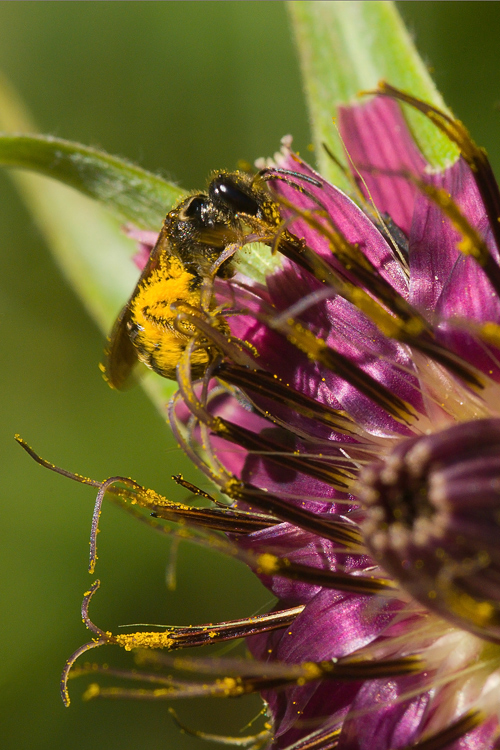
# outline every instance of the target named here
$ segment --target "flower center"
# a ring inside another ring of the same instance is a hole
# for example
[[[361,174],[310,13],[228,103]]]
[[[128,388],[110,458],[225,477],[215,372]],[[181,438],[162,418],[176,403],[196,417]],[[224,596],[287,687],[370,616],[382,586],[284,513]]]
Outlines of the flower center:
[[[360,476],[360,498],[367,514],[362,526],[366,543],[373,557],[389,572],[420,602],[443,617],[487,639],[500,642],[500,555],[498,551],[498,540],[500,536],[500,419],[484,419],[458,425],[430,436],[410,439],[399,444],[389,456],[366,469]]]
[[[402,526],[406,529],[413,529],[417,520],[431,518],[437,512],[429,496],[428,477],[421,474],[420,467],[411,465],[411,447],[404,456],[392,455],[382,470],[374,475],[370,483],[371,489],[370,496],[377,500],[377,516],[382,509],[385,523],[389,526],[394,524]]]

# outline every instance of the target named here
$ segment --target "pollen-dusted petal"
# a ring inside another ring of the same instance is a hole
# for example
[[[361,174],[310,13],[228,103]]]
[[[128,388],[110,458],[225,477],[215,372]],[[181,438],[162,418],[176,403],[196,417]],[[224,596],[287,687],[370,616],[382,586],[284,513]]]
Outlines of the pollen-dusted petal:
[[[298,390],[334,408],[345,410],[356,422],[375,434],[401,433],[408,434],[407,428],[388,414],[386,410],[338,375],[311,360],[274,330],[263,324],[259,325],[254,316],[250,314],[227,318],[233,335],[242,337],[259,352],[259,364]],[[349,302],[339,297],[314,303],[300,315],[300,321],[334,349],[352,361],[353,373],[359,368],[370,375],[398,398],[411,405],[418,411],[422,410],[422,398],[416,377],[412,374],[413,364],[406,347],[383,336],[375,324]],[[285,263],[283,268],[268,278],[269,301],[277,313],[284,312],[319,286],[307,274],[290,263]],[[261,305],[262,312],[266,305]]]
[[[386,173],[408,172],[418,175],[422,175],[427,164],[414,142],[398,105],[389,99],[376,98],[364,104],[339,107],[339,127],[347,152],[355,167],[364,181],[360,186],[367,199],[372,200],[377,209],[382,213],[387,213],[398,226],[408,235],[411,227],[416,193],[415,187],[404,177]]]
[[[450,273],[443,286],[440,296],[437,301],[436,312],[439,319],[446,319],[454,316],[479,323],[488,322],[500,323],[500,302],[492,286],[478,262],[471,256],[460,255],[456,260]],[[491,233],[485,221],[480,228],[490,250],[496,251]]]
[[[269,712],[273,719],[275,737],[277,738],[276,747],[281,748],[288,748],[295,742],[308,735],[311,731],[340,727],[344,718],[360,687],[360,682],[339,683],[325,682],[321,684],[310,684],[300,688],[289,688],[284,692],[268,691],[263,692],[263,697],[269,705]],[[329,743],[326,747],[333,747]]]
[[[329,221],[320,220],[327,229],[336,228],[350,244],[358,248],[385,280],[400,294],[406,298],[408,294],[407,279],[399,263],[395,258],[393,250],[375,226],[372,220],[344,193],[326,181],[308,165],[292,152],[288,153],[280,166],[318,180],[319,185],[301,184],[299,177],[293,180],[295,187],[279,179],[272,180],[273,189],[298,209],[314,211],[317,219],[320,211],[327,214]],[[302,239],[319,255],[334,264],[331,248],[327,237],[322,235],[305,220],[297,217],[289,226],[290,231]],[[281,211],[285,218],[294,217],[293,210],[284,206]],[[304,193],[297,188],[303,187]]]
[[[415,201],[415,210],[409,240],[410,284],[410,302],[422,312],[433,315],[438,301],[458,259],[461,255],[457,247],[461,237],[444,215],[440,207],[420,193]],[[444,171],[426,176],[425,180],[435,187],[445,190],[460,208],[472,226],[485,229],[486,213],[470,168],[463,159],[459,159],[455,164]],[[490,245],[496,257],[498,252]]]
[[[306,652],[310,660],[319,661],[348,655],[372,642],[384,632],[398,615],[404,605],[397,599],[372,596],[347,594],[325,589],[316,594],[292,625],[284,631],[273,653],[273,659],[293,663],[303,662]]]
[[[250,534],[239,542],[239,546],[257,553],[262,552],[270,552],[281,557],[286,557],[289,561],[321,570],[325,569],[333,571],[337,570],[347,573],[362,571],[370,563],[366,555],[354,555],[340,551],[331,541],[319,538],[288,523],[284,523]],[[274,576],[260,575],[260,579],[280,601],[285,602],[290,606],[295,602],[306,603],[320,591],[321,586],[285,578],[279,575]]]
[[[325,306],[329,325],[329,332],[326,336],[326,342],[336,350],[341,352],[352,360],[354,364],[370,374],[376,381],[385,385],[387,389],[412,406],[418,411],[423,412],[422,398],[417,378],[412,372],[414,366],[410,354],[405,346],[382,335],[374,323],[347,301],[339,296],[332,300],[328,300]],[[346,394],[339,398],[343,407],[357,423],[363,423],[362,405],[358,394]],[[372,406],[373,417],[375,411]]]
[[[436,305],[436,318],[439,323],[437,330],[437,339],[464,359],[495,380],[500,380],[500,349],[480,340],[475,329],[467,326],[469,321],[473,324],[492,323],[498,325],[500,321],[500,300],[479,264],[472,257],[460,255],[456,260],[453,269],[444,285]],[[491,231],[483,221],[482,233],[491,252],[496,252]]]

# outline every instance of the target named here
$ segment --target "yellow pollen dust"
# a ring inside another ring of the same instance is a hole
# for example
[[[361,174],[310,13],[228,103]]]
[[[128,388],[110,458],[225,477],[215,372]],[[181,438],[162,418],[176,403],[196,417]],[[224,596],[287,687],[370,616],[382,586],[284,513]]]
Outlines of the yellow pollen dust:
[[[171,638],[168,632],[161,633],[139,632],[129,634],[122,634],[115,636],[115,640],[118,645],[122,646],[125,650],[129,651],[135,648],[162,649],[161,648],[171,649],[174,646],[175,640]]]
[[[188,305],[196,311],[200,309],[201,292],[196,277],[185,269],[180,260],[174,257],[168,257],[158,269],[154,270],[139,288],[131,304],[130,310],[132,323],[137,330],[133,343],[137,347],[141,360],[166,377],[172,378],[187,342],[197,331],[186,323],[178,323],[179,310],[171,309],[177,304]],[[207,364],[207,353],[202,350],[193,354],[193,365]]]
[[[99,685],[96,683],[91,683],[87,688],[85,692],[82,697],[82,700],[87,701],[91,700],[95,698],[99,697],[101,691]]]
[[[499,620],[498,613],[493,603],[486,600],[478,600],[463,591],[458,590],[454,587],[451,587],[444,591],[447,609],[465,620],[482,628],[488,628],[493,624],[497,625]]]
[[[482,339],[489,343],[491,343],[500,348],[500,325],[492,322],[487,322],[481,326],[479,332]]]
[[[245,692],[243,685],[237,680],[229,677],[224,678],[216,681],[217,686],[218,690],[222,690],[224,694],[228,697],[233,697],[241,695]]]
[[[301,665],[304,670],[304,675],[302,679],[305,681],[310,681],[321,678],[323,675],[324,671],[319,665],[312,662],[307,662]]]
[[[272,575],[279,571],[279,561],[277,557],[273,555],[268,553],[263,554],[258,556],[257,561],[258,567],[260,572],[266,575]]]

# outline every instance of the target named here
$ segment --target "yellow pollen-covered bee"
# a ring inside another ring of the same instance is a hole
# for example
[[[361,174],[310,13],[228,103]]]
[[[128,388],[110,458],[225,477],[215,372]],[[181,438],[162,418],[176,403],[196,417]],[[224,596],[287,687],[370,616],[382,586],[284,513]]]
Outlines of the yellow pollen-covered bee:
[[[203,284],[206,279],[217,275],[228,278],[234,274],[231,258],[217,264],[226,247],[244,241],[245,231],[278,226],[281,219],[278,206],[268,191],[262,173],[252,175],[242,172],[219,172],[212,177],[207,192],[189,196],[167,214],[155,246],[128,302],[120,313],[111,333],[103,367],[104,376],[111,387],[119,389],[125,387],[136,364],[140,361],[164,377],[175,380],[177,364],[188,343],[197,333],[195,327],[179,319],[178,308],[182,306],[195,310],[201,310]],[[210,359],[209,346],[201,346],[193,351],[191,362],[192,373],[196,378],[203,373]]]

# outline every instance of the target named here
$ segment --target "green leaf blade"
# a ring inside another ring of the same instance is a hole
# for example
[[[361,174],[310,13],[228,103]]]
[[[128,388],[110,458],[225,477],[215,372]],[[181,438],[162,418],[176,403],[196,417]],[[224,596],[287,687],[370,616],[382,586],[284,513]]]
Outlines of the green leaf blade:
[[[104,205],[123,220],[132,222],[142,229],[159,229],[166,213],[185,194],[182,190],[158,176],[128,162],[93,148],[54,137],[29,134],[0,134],[0,165],[28,169],[55,179],[76,189]]]
[[[326,144],[338,155],[342,155],[342,147],[332,121],[338,104],[351,104],[357,101],[359,92],[376,88],[378,81],[383,79],[442,109],[446,108],[393,3],[382,0],[339,2],[320,2],[316,0],[296,0],[287,4],[294,29],[300,58],[314,141],[320,171],[341,187],[349,188],[345,178],[324,152],[322,144]],[[458,151],[423,115],[405,108],[405,115],[423,153],[434,167],[443,168],[457,159]]]

